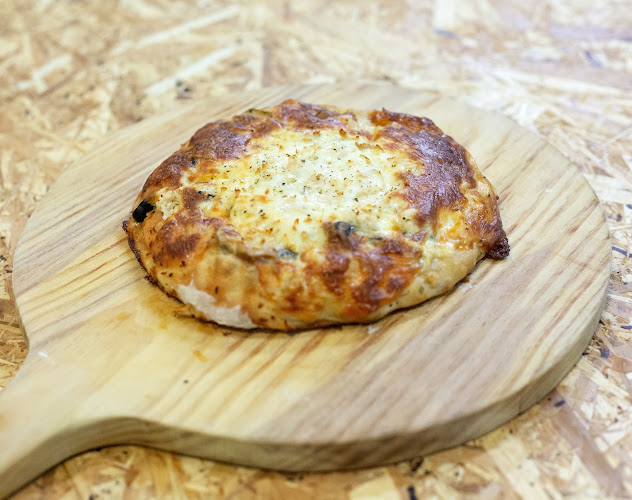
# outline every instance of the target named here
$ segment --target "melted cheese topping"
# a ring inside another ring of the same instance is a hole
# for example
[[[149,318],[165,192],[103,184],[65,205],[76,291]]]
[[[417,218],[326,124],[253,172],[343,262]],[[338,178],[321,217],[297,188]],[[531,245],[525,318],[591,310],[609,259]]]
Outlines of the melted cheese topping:
[[[203,164],[194,172],[183,175],[181,188],[192,188],[208,196],[197,205],[206,217],[225,217],[252,246],[282,246],[297,253],[314,244],[324,242],[326,237],[322,229],[322,222],[344,221],[351,225],[358,234],[385,237],[404,232],[414,233],[419,230],[413,219],[415,211],[399,196],[394,194],[405,185],[395,173],[414,168],[410,158],[401,152],[386,150],[360,135],[340,135],[339,130],[321,130],[316,133],[284,130],[273,132],[271,136],[253,140],[249,145],[250,154],[238,160],[230,160],[214,165],[208,173],[203,173]],[[166,219],[179,210],[182,200],[172,191],[163,190],[158,193],[157,205]]]

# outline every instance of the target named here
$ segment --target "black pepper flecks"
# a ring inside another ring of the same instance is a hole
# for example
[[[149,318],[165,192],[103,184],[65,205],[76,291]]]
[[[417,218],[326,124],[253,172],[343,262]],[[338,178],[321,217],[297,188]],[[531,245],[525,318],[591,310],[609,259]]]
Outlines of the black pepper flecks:
[[[140,223],[144,221],[148,213],[154,210],[154,205],[153,205],[145,200],[143,200],[136,208],[133,213],[133,217],[136,222]]]

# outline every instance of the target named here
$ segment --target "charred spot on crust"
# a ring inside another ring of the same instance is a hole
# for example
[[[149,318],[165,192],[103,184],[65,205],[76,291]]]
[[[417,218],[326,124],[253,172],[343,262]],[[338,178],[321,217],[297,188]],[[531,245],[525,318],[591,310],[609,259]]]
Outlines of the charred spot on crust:
[[[136,208],[133,212],[132,216],[136,222],[140,223],[144,221],[148,213],[154,210],[154,205],[153,205],[145,200],[143,200]]]
[[[352,295],[355,300],[355,306],[361,310],[367,312],[375,311],[388,296],[381,282],[385,276],[389,274],[393,264],[392,260],[387,256],[378,252],[372,252],[358,256],[362,266],[365,279],[357,286],[352,290]]]
[[[401,113],[391,112],[385,109],[381,110],[374,110],[369,113],[369,117],[372,123],[377,126],[385,126],[397,123],[405,127],[415,129],[422,129],[428,127],[436,127],[433,121],[427,118]]]
[[[324,283],[328,290],[339,295],[342,293],[342,288],[345,278],[345,274],[351,261],[350,256],[343,252],[330,251],[327,255],[326,260],[326,265],[322,271],[322,278]]]
[[[173,258],[178,258],[182,259],[182,265],[184,265],[186,259],[196,248],[200,239],[200,234],[193,234],[186,236],[182,236],[165,242],[165,250],[168,255]]]
[[[310,130],[337,127],[344,127],[343,122],[339,118],[343,113],[320,106],[304,103],[294,100],[286,100],[278,106],[275,112],[276,118],[283,122],[292,122],[296,128]]]
[[[142,263],[141,258],[140,252],[137,248],[135,241],[129,229],[129,220],[125,220],[122,224],[123,229],[128,236],[128,244],[130,248],[134,254],[138,262],[144,267]]]
[[[409,156],[416,161],[424,164],[424,172],[401,172],[397,174],[404,184],[404,188],[398,195],[408,202],[409,206],[416,210],[415,221],[421,226],[428,222],[434,225],[438,222],[438,213],[441,208],[452,208],[465,198],[459,187],[464,181],[471,186],[475,186],[474,172],[465,150],[446,137],[440,137],[424,131],[409,134],[393,135],[407,147]]]
[[[182,260],[187,260],[200,249],[199,243],[203,240],[203,236],[213,233],[220,224],[217,218],[204,218],[198,215],[191,215],[179,213],[162,225],[155,235],[151,250],[155,262],[160,266],[173,267],[181,264]]]
[[[390,276],[386,285],[386,290],[389,294],[393,294],[398,292],[404,289],[408,285],[409,281],[403,277],[395,274]]]
[[[487,256],[494,259],[501,259],[505,258],[509,255],[510,251],[510,246],[507,238],[505,234],[498,243],[487,252]]]
[[[153,276],[147,275],[144,278],[146,281],[155,286],[159,285],[158,284],[157,280],[152,277]]]
[[[148,177],[143,188],[143,192],[147,195],[151,188],[169,186],[174,188],[178,186],[182,173],[185,169],[190,168],[190,156],[182,151],[178,151],[162,162]]]
[[[247,141],[252,134],[240,127],[238,123],[234,123],[223,121],[207,124],[195,133],[190,142],[189,149],[193,157],[197,157],[206,158],[214,161],[232,159],[239,157],[245,150]]]
[[[185,210],[189,212],[195,212],[199,210],[199,205],[200,203],[209,199],[208,195],[202,191],[190,187],[182,188],[181,194]]]
[[[507,257],[510,252],[510,248],[507,236],[502,226],[497,205],[492,206],[492,216],[491,220],[483,219],[479,217],[470,217],[468,221],[472,227],[480,236],[480,240],[481,246],[486,255],[495,259],[501,259]]]
[[[382,252],[385,254],[389,254],[402,255],[406,252],[407,248],[403,243],[395,239],[387,239],[382,246]]]

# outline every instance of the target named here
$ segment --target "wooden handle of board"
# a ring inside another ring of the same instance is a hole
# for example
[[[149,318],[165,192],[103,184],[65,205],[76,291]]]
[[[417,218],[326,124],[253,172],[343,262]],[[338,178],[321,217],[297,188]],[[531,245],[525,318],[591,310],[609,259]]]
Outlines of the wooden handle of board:
[[[76,389],[83,383],[75,377],[66,381],[66,388],[58,385],[64,382],[65,368],[58,366],[47,366],[46,359],[35,359],[30,355],[15,377],[0,394],[0,498],[6,497],[51,467],[72,455],[93,447],[95,437],[91,431],[94,427],[94,418],[81,419],[76,416],[83,392]],[[76,399],[64,395],[73,393],[77,394]]]

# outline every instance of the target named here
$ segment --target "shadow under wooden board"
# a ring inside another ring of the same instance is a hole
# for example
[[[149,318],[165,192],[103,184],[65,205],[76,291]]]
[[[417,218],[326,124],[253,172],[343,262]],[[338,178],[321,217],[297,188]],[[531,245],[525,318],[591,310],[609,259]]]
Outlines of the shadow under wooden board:
[[[16,252],[13,277],[16,301],[30,348],[26,362],[0,396],[0,494],[5,495],[69,456],[94,447],[118,443],[134,443],[246,465],[287,470],[328,470],[382,464],[456,445],[488,431],[528,408],[550,391],[575,364],[591,338],[604,303],[612,256],[605,219],[594,193],[578,171],[551,145],[505,118],[431,94],[384,85],[346,84],[315,86],[285,86],[198,102],[120,131],[64,173],[30,218]],[[365,109],[381,108],[427,116],[470,151],[500,196],[500,209],[513,251],[504,261],[482,260],[467,280],[448,294],[411,309],[397,312],[374,324],[309,330],[294,334],[238,331],[179,316],[180,305],[148,282],[130,250],[122,226],[147,175],[205,123],[256,107],[275,105],[286,98]]]

